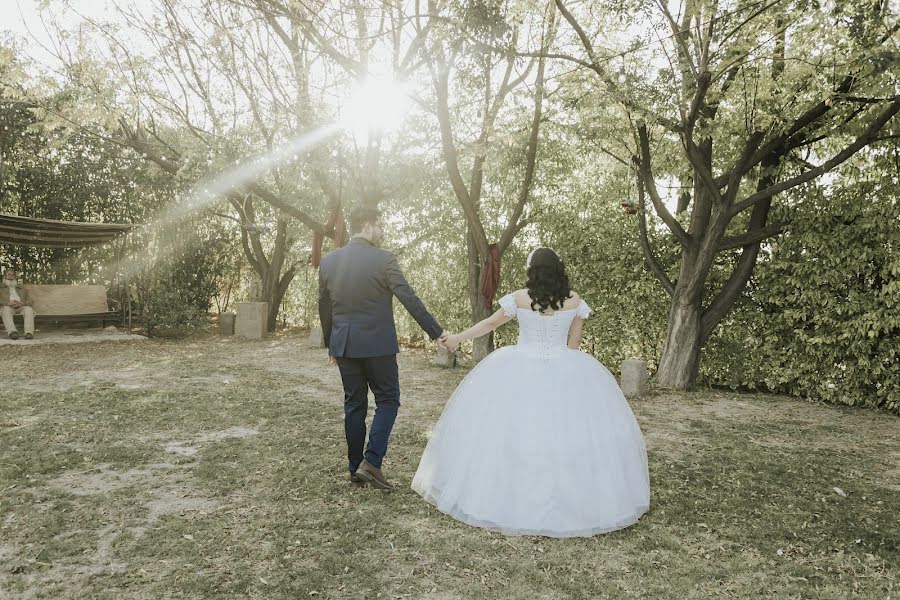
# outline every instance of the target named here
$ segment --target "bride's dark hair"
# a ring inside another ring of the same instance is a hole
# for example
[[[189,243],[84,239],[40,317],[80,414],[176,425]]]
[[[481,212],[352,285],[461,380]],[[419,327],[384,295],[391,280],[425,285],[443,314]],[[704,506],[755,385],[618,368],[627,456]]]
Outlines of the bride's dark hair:
[[[557,254],[549,248],[538,248],[533,253],[527,269],[527,277],[526,286],[531,302],[532,309],[542,312],[550,307],[555,311],[561,309],[564,303],[571,295],[571,290],[564,264]]]

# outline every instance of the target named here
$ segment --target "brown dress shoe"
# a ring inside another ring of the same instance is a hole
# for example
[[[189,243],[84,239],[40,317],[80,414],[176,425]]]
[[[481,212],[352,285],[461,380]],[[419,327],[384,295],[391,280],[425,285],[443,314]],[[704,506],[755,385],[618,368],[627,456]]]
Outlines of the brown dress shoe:
[[[18,332],[14,330],[9,333],[9,338],[13,340],[17,340],[19,337],[19,336]]]
[[[355,474],[366,483],[377,489],[384,490],[392,490],[393,486],[385,479],[380,468],[375,467],[363,459]]]

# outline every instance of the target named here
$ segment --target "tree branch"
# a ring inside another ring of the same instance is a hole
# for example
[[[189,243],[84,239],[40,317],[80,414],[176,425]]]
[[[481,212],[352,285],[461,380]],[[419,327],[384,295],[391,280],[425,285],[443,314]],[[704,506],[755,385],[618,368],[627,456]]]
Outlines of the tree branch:
[[[759,251],[759,240],[744,246],[737,264],[728,280],[706,309],[702,312],[700,325],[701,345],[707,341],[718,324],[728,312],[739,297],[750,278],[754,269]],[[765,226],[771,204],[771,198],[767,198],[753,207],[748,226],[748,231],[762,230]],[[769,182],[769,177],[763,177],[757,187],[765,187]]]
[[[323,235],[324,237],[333,238],[334,232],[325,230],[324,225],[320,223],[308,213],[286,202],[272,192],[256,182],[252,182],[243,186],[268,204],[299,220],[313,232]]]
[[[764,240],[779,234],[783,232],[783,224],[779,223],[773,223],[761,228],[748,231],[743,234],[733,236],[723,237],[720,241],[717,247],[717,251],[720,251],[746,247]]]
[[[693,140],[691,129],[686,129],[683,137],[686,156],[687,156],[695,173],[699,176],[701,182],[707,190],[712,198],[720,205],[724,202],[718,187],[715,182],[711,171],[700,149]],[[708,142],[705,146],[707,146],[707,151],[711,153],[711,143]]]
[[[657,0],[656,3],[661,10],[668,21],[680,55],[682,63],[682,73],[685,77],[690,74],[697,79],[697,68],[693,60],[686,42],[685,37],[690,35],[690,29],[682,26],[677,23],[668,8],[665,0]],[[689,17],[687,8],[685,11],[685,18]]]
[[[765,133],[761,131],[755,131],[748,137],[741,155],[732,167],[728,172],[727,185],[725,195],[725,202],[729,205],[733,203],[739,191],[741,181],[744,175],[747,171],[747,166],[757,148],[764,138]],[[713,181],[712,185],[716,185]]]
[[[641,175],[652,202],[655,210],[658,215],[684,246],[689,246],[692,242],[691,237],[683,228],[665,206],[657,190],[651,167],[651,155],[646,124],[639,124],[638,129],[641,155],[641,159],[637,161],[638,170]]]
[[[266,254],[259,237],[259,229],[252,229],[246,228],[254,254],[258,263],[268,272],[272,265]],[[243,200],[237,200],[233,202],[249,224],[259,225],[251,195],[247,195]]]
[[[848,159],[861,149],[875,140],[879,131],[900,109],[900,100],[896,100],[887,107],[851,145],[817,167],[785,181],[779,183],[757,192],[735,205],[732,211],[732,215],[736,215],[761,200],[769,198],[777,194],[812,180],[821,175],[833,169]]]
[[[446,64],[441,64],[432,72],[437,100],[436,113],[438,118],[444,161],[453,190],[462,207],[470,230],[474,235],[480,256],[487,256],[489,252],[486,234],[477,212],[477,208],[466,186],[459,168],[459,158],[453,137],[449,105],[449,81],[450,67]]]
[[[325,231],[324,226],[303,210],[289,204],[257,182],[252,182],[242,186],[268,204],[299,220],[312,231],[327,237],[333,237],[334,233]],[[179,170],[179,165],[157,154],[150,144],[143,140],[139,130],[131,128],[123,119],[119,121],[127,144],[145,158],[156,164],[170,175],[175,175]]]
[[[256,254],[250,244],[249,235],[247,224],[252,222],[248,218],[244,210],[242,203],[242,199],[236,194],[229,194],[228,199],[240,216],[241,226],[240,232],[241,234],[241,243],[246,257],[252,268],[263,278],[266,269],[263,264],[268,265],[267,261],[260,262],[257,258]]]
[[[810,106],[785,129],[774,137],[762,144],[759,148],[746,163],[746,169],[749,170],[780,148],[789,150],[806,142],[802,141],[798,144],[788,144],[789,140],[814,123],[834,108],[835,100],[848,97],[859,77],[859,72],[852,72],[847,74],[833,90],[831,96],[820,101]],[[892,39],[900,27],[900,22],[891,27],[879,37],[878,44],[880,45]],[[716,183],[721,187],[725,185],[728,177],[724,174],[716,178]],[[891,96],[892,103],[896,103],[897,97]]]
[[[534,177],[541,119],[542,114],[545,79],[545,59],[541,58],[538,62],[538,67],[535,84],[534,101],[534,109],[529,138],[526,149],[526,164],[524,177],[514,209],[498,243],[500,253],[503,254],[511,244],[515,236],[521,228],[519,222],[525,206],[529,199]],[[545,33],[542,45],[545,50],[550,44],[555,32],[555,18],[551,16],[550,31]]]
[[[697,86],[691,104],[689,111],[685,119],[685,131],[692,131],[695,125],[701,110],[704,106],[704,102],[706,94],[709,89],[711,82],[711,72],[705,71],[696,78]]]
[[[593,45],[584,30],[572,14],[566,7],[561,0],[555,0],[556,5],[562,15],[573,29],[578,37],[589,58],[589,62],[577,60],[573,61],[589,68],[597,74],[617,100],[625,106],[650,118],[672,132],[681,134],[681,126],[677,121],[659,115],[632,101],[608,75],[600,66],[600,62],[597,58]],[[571,58],[564,55],[557,55],[558,58]]]
[[[639,222],[640,243],[645,260],[653,273],[671,298],[674,294],[674,285],[670,279],[654,254],[649,240],[646,215],[645,189],[643,183],[639,177],[638,182],[639,208],[638,206]]]

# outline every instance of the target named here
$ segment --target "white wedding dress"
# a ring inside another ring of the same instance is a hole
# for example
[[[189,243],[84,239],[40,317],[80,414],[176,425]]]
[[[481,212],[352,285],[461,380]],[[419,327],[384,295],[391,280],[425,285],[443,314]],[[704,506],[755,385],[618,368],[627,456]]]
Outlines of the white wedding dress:
[[[529,309],[518,308],[511,294],[499,300],[506,315],[519,317],[519,339],[516,345],[498,349],[478,364],[463,380],[446,405],[428,443],[412,483],[414,490],[444,513],[471,525],[499,530],[507,534],[529,534],[555,537],[588,536],[629,526],[648,510],[650,500],[648,468],[644,441],[640,428],[613,375],[589,354],[567,348],[568,329],[576,316],[587,317],[591,310],[583,300],[578,308],[544,315]]]

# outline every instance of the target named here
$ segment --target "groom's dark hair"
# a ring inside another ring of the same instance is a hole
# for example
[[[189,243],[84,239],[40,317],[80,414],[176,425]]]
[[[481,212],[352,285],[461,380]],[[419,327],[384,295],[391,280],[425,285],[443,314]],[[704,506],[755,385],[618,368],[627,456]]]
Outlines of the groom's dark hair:
[[[350,216],[350,226],[352,234],[360,233],[366,224],[374,224],[382,215],[380,210],[371,206],[363,205],[358,205],[352,209]]]

